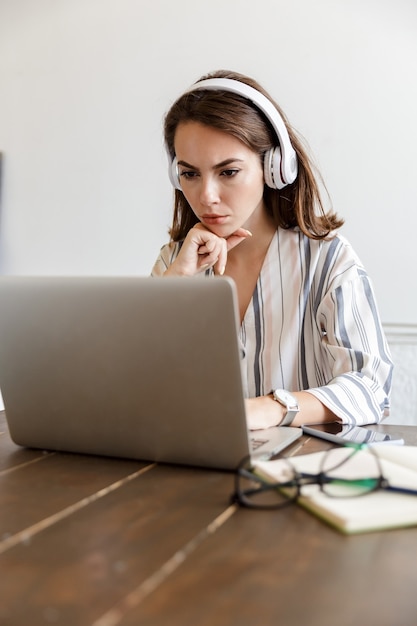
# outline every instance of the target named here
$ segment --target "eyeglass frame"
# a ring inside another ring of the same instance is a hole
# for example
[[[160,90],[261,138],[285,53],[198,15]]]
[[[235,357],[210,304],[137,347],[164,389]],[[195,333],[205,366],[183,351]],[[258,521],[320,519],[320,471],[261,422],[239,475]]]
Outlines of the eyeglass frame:
[[[301,494],[302,487],[308,485],[318,485],[321,491],[328,497],[341,499],[345,498],[362,497],[380,490],[409,495],[417,496],[417,490],[392,485],[383,474],[380,459],[371,446],[367,444],[347,443],[342,448],[352,448],[352,454],[331,469],[336,469],[346,463],[358,452],[365,449],[372,453],[376,461],[379,473],[379,477],[365,477],[358,479],[346,479],[328,476],[327,472],[321,471],[317,473],[298,472],[291,462],[291,457],[280,457],[281,460],[285,460],[291,468],[295,476],[291,481],[277,482],[271,482],[264,479],[252,471],[253,467],[246,469],[246,465],[250,464],[251,458],[247,455],[239,464],[235,472],[235,489],[230,499],[231,502],[247,508],[269,510],[280,509],[297,502]],[[294,496],[287,496],[286,500],[278,503],[264,504],[255,503],[248,496],[276,489],[295,488]],[[331,495],[322,488],[327,484],[334,483],[355,484],[372,481],[376,484],[362,492],[348,495]],[[239,484],[240,477],[259,483],[260,487],[252,489],[240,489]],[[330,448],[327,453],[333,452],[334,448]]]

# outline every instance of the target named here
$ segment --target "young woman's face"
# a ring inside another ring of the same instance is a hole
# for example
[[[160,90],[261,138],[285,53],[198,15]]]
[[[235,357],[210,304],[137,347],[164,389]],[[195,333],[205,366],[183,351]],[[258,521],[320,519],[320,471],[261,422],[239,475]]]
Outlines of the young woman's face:
[[[264,209],[263,196],[264,184],[263,169],[259,156],[236,138],[227,133],[196,122],[188,122],[179,124],[175,136],[175,151],[178,163],[178,169],[182,190],[186,199],[197,217],[205,227],[221,237],[227,237],[240,226],[250,230],[256,228],[256,221]]]

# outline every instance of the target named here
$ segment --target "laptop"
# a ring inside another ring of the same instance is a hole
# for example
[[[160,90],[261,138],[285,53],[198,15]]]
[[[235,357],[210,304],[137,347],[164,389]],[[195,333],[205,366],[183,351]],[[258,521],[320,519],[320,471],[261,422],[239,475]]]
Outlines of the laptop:
[[[72,277],[8,277],[0,277],[0,386],[11,436],[15,443],[27,447],[231,470],[246,456],[252,455],[251,438],[256,446],[255,458],[267,458],[279,452],[302,435],[301,428],[279,427],[248,433],[241,372],[241,353],[238,340],[237,302],[234,283],[228,278]]]

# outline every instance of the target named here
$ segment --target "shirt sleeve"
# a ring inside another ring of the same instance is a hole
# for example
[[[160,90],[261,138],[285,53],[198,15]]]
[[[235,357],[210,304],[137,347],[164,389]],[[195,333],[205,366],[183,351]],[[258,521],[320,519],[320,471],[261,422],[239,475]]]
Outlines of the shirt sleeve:
[[[364,270],[360,270],[355,278],[341,284],[327,294],[320,304],[317,314],[317,321],[322,331],[321,349],[323,358],[331,365],[331,379],[324,386],[306,390],[315,396],[344,422],[358,424],[377,423],[388,413],[393,367],[388,345],[381,324],[370,279]]]
[[[179,244],[172,242],[165,245],[161,248],[160,253],[152,269],[151,274],[152,277],[161,277],[172,263],[176,257],[178,253],[179,249]]]

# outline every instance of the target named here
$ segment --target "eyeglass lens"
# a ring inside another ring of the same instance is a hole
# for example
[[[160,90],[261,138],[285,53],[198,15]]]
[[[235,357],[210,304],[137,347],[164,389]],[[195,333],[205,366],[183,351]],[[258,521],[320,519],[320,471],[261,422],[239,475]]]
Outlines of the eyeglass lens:
[[[363,495],[378,488],[380,483],[381,475],[381,467],[378,458],[370,449],[364,450],[359,448],[345,447],[330,449],[323,460],[321,470],[323,477],[321,488],[323,492],[332,497],[353,497]]]
[[[284,463],[282,469],[282,473],[279,487],[265,480],[253,473],[248,466],[239,468],[237,475],[235,496],[240,503],[250,507],[259,508],[279,508],[286,505],[295,500],[298,496],[299,489],[295,471],[291,464],[283,459]]]

